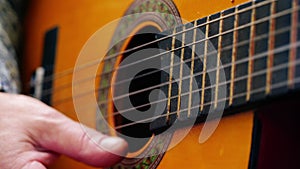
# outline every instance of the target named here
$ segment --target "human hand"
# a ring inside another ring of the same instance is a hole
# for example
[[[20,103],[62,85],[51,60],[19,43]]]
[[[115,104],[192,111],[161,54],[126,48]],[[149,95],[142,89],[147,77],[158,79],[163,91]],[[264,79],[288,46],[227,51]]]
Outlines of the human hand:
[[[44,169],[56,159],[61,154],[66,155],[78,161],[80,161],[93,166],[102,167],[107,167],[116,163],[122,159],[121,155],[126,155],[128,145],[123,139],[107,136],[87,127],[83,129],[83,125],[73,121],[52,108],[35,99],[26,96],[0,93],[0,169]]]

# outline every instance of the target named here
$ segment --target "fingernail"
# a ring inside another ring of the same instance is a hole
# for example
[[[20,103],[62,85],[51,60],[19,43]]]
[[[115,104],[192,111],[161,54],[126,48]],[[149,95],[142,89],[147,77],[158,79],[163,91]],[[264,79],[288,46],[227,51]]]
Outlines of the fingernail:
[[[107,137],[103,139],[102,139],[100,143],[101,148],[105,149],[105,150],[114,154],[122,156],[126,154],[127,146],[127,145],[126,141],[118,137]]]

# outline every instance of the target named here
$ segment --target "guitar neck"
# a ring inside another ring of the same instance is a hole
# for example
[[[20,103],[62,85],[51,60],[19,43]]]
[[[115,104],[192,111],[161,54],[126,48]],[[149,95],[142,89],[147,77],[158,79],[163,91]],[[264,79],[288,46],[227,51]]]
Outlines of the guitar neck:
[[[288,92],[297,90],[300,86],[300,47],[299,49],[300,30],[298,24],[300,20],[299,6],[300,2],[297,0],[280,0],[276,1],[268,0],[262,0],[258,1],[253,1],[212,15],[178,27],[173,30],[166,31],[163,35],[158,35],[158,38],[165,38],[159,44],[160,48],[168,51],[162,59],[162,67],[169,67],[170,76],[161,79],[169,78],[169,85],[164,89],[168,99],[168,107],[165,113],[169,123],[173,123],[177,118],[186,119],[192,116],[201,116],[235,107],[239,107],[247,104],[265,100],[266,98],[284,95]],[[195,93],[199,95],[199,103],[197,107],[191,106],[193,99]],[[196,80],[198,90],[192,88],[193,78]],[[159,128],[161,124],[152,124],[152,128]],[[188,74],[183,65],[187,65],[190,70]],[[197,113],[192,113],[192,109],[197,109]]]

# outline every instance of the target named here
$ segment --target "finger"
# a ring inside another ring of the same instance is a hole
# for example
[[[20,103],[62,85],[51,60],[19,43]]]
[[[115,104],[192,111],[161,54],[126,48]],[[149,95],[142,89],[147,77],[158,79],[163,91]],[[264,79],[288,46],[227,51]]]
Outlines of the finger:
[[[21,169],[46,169],[46,167],[42,164],[36,161],[33,161],[28,163]]]
[[[18,154],[14,161],[14,164],[12,164],[16,167],[12,167],[18,169],[22,167],[23,168],[31,168],[33,164],[34,167],[48,166],[52,164],[59,156],[58,154],[50,152],[41,152],[34,150],[30,151],[28,151]],[[41,164],[43,165],[40,165]]]
[[[128,146],[126,142],[122,139],[115,137],[109,137],[98,132],[90,128],[85,127],[76,122],[73,121],[60,114],[55,113],[57,114],[53,116],[56,120],[48,120],[51,122],[44,123],[43,126],[44,130],[37,136],[35,138],[40,145],[45,148],[58,153],[64,154],[74,159],[94,166],[101,167],[107,167],[112,165],[118,162],[126,155]]]
[[[33,159],[33,161],[37,161],[42,163],[43,165],[48,166],[54,163],[59,157],[59,155],[55,153],[49,152],[38,152],[34,151],[36,152],[30,152],[30,155],[29,152],[26,156],[31,158],[31,162]]]

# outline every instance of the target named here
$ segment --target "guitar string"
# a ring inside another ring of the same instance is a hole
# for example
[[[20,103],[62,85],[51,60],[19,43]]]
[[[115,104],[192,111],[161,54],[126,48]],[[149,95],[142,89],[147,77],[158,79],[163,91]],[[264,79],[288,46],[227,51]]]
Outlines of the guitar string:
[[[167,84],[168,83],[163,83],[165,84],[161,84],[140,90],[133,93],[128,94],[130,95],[135,94],[152,89],[159,87],[160,87]],[[290,44],[274,50],[275,53],[277,53],[288,49],[295,44]],[[270,50],[269,52],[260,53],[251,58],[256,59],[257,59],[265,56],[269,54]],[[241,59],[235,62],[234,64],[239,64],[247,62],[250,58],[243,58],[245,59]],[[94,93],[95,91],[93,90],[91,91],[89,91],[73,97],[80,97],[86,95],[90,93]],[[70,97],[68,98],[62,99],[58,101],[55,101],[56,104],[61,103],[69,99],[73,99]],[[223,68],[229,67],[233,65],[232,63],[227,63],[229,64],[223,65]],[[209,70],[208,71],[208,72],[212,72],[218,69],[217,67]],[[193,76],[197,76],[203,74],[203,72],[201,72],[196,74]],[[190,76],[186,76],[184,79],[190,78]],[[120,97],[125,97],[128,95],[124,95],[122,96],[117,96]],[[296,44],[298,47],[299,42]],[[175,81],[177,81],[176,79]]]
[[[168,53],[174,51],[179,50],[188,46],[189,46],[203,42],[210,39],[214,38],[237,31],[249,27],[247,26],[252,26],[252,24],[247,24],[238,27],[234,29],[236,30],[231,30],[224,32],[221,33],[213,36],[206,39],[202,39],[193,43],[173,49],[174,50],[169,50],[168,52],[162,53],[160,55]],[[56,91],[64,89],[72,86],[72,82],[64,85],[62,85],[60,86],[55,89]],[[76,84],[74,85],[79,84],[94,79],[94,77],[89,77],[87,78],[81,79],[80,81],[76,82]],[[118,67],[117,69],[113,69],[113,70],[108,72],[104,72],[100,74],[96,75],[100,77],[113,72],[123,67]],[[41,96],[52,94],[52,88],[49,89],[44,89],[46,90],[42,92],[45,94]],[[258,24],[262,23],[266,21],[271,18],[263,18],[265,19],[258,20],[253,24]],[[283,13],[283,14],[276,16],[279,17],[284,15],[287,13]],[[151,73],[156,73],[156,71],[151,71],[153,72],[148,72]],[[259,39],[259,37],[256,37],[256,39]],[[134,64],[136,63],[131,63],[131,65]],[[112,86],[108,86],[106,87],[110,87]],[[236,45],[239,46],[239,44]],[[267,35],[269,34],[264,34]],[[238,42],[241,43],[243,42]],[[146,57],[145,59],[147,60]],[[276,33],[278,33],[277,31]],[[167,68],[166,66],[165,68]]]
[[[165,37],[163,37],[155,41],[150,42],[136,47],[137,48],[132,48],[128,50],[118,53],[111,55],[104,59],[110,59],[118,56],[119,55],[125,54],[125,53],[134,51],[138,49],[149,45],[155,43],[159,42],[166,39],[171,38],[177,35],[182,34],[188,31],[191,31],[197,28],[204,26],[206,26],[217,21],[221,21],[222,19],[226,19],[232,16],[243,13],[243,12],[247,12],[261,6],[267,5],[272,2],[276,2],[278,0],[273,0],[271,1],[260,2],[260,4],[250,6],[240,10],[234,13],[229,14],[225,16],[222,16],[222,14],[219,18],[210,20],[208,18],[213,15],[211,15],[207,17],[203,17],[207,19],[206,23],[201,24],[188,29],[177,32],[170,35],[168,35]],[[237,6],[233,8],[237,9],[239,7]],[[188,23],[191,24],[193,23]],[[201,20],[200,18],[199,20]]]
[[[273,71],[283,70],[292,66],[296,66],[299,65],[300,61],[300,60],[295,61],[297,62],[290,63],[286,63],[278,65],[273,67],[268,70],[265,69],[265,70],[258,71],[252,74],[251,76],[252,78],[255,77],[263,75],[269,71],[275,72]],[[165,101],[168,99],[160,99],[162,100],[158,100],[151,103],[149,103],[132,108],[122,110],[118,110],[118,112],[114,112],[114,113],[104,117],[109,117],[126,113],[127,112],[146,106],[150,106],[151,104],[155,104],[161,102],[161,101]],[[184,95],[192,94],[196,92],[204,91],[210,89],[212,89],[217,86],[214,84],[203,89],[195,90],[194,89],[192,93],[189,92],[183,93],[181,96],[186,96]],[[246,76],[242,76],[235,79],[234,82],[235,83],[244,79],[246,79],[250,76],[247,75]],[[227,81],[220,83],[218,86],[226,85],[231,83],[231,81]],[[177,96],[172,96],[170,99],[174,98],[179,97],[179,95],[175,95]],[[298,47],[300,44],[299,42]],[[263,87],[264,89],[266,88],[264,87]],[[247,93],[246,91],[245,93]]]
[[[135,77],[136,79],[141,78],[145,76],[152,75],[150,74],[156,73],[162,70],[165,70],[170,68],[170,66],[165,66],[167,67],[163,67],[161,70],[157,70],[146,73],[142,75],[139,75]],[[126,79],[125,80],[119,81],[115,83],[113,84],[115,85],[110,85],[103,87],[98,88],[97,90],[101,90],[109,88],[113,86],[116,86],[123,83],[130,81],[131,80]],[[94,77],[88,77],[76,82],[76,84],[73,84],[74,85],[82,84],[83,83],[94,79]],[[70,84],[63,85],[55,88],[56,93],[57,92],[68,87],[71,87],[72,85],[72,83],[68,83]],[[172,51],[183,49],[181,48],[183,48],[201,43],[202,42],[195,42],[191,43],[186,45],[187,46],[177,48]],[[52,94],[52,88],[48,89],[45,89],[42,96],[46,96],[50,94]],[[235,44],[236,47],[249,43],[247,42],[251,42],[249,40],[245,40]],[[260,40],[269,36],[268,32],[267,34],[265,34],[255,38],[256,41]],[[273,35],[282,33],[283,32],[289,30],[289,27],[279,30],[275,33]],[[221,52],[232,48],[234,45],[229,45],[223,48],[222,48]],[[97,77],[103,76],[104,75],[108,73],[107,71],[106,73],[102,73],[97,75]],[[215,52],[209,52],[211,53],[207,53],[207,55],[211,55],[217,53]],[[188,59],[184,61],[186,63],[192,61],[191,59]],[[182,63],[174,63],[173,67],[174,66],[180,65]],[[298,27],[300,27],[299,25]]]
[[[234,31],[237,31],[248,27],[249,26],[253,25],[251,24],[247,24],[237,28],[234,30],[227,31],[208,38],[209,39],[204,39],[188,44],[184,46],[179,47],[173,50],[172,50],[162,53],[144,59],[146,60],[168,53],[176,51],[186,47],[198,44],[207,40],[209,40],[216,37],[231,33]],[[72,85],[77,85],[94,79],[94,77],[90,77],[82,79],[74,84],[75,83],[70,83],[56,87],[55,90],[57,92],[60,90],[66,89],[68,87],[72,87]],[[249,42],[249,40],[245,40],[236,44],[234,44],[225,48],[220,51],[224,51],[229,49],[229,48],[234,46],[234,45],[238,46],[243,45],[248,42]],[[45,89],[43,92],[42,96],[46,96],[52,94],[53,90],[53,88],[49,88],[51,89]],[[284,28],[275,32],[274,35],[281,33],[283,31],[289,30],[289,27],[285,27],[287,28]],[[269,33],[265,34],[255,38],[255,40],[259,40],[270,34],[267,34]],[[150,74],[155,73],[159,71],[155,70],[156,71],[152,71],[146,74],[140,75],[140,77],[146,76]],[[270,18],[266,18],[268,19],[259,20],[254,24],[259,24],[264,22],[268,20]],[[108,73],[109,72],[105,72],[98,75],[95,77],[102,76]],[[279,17],[290,13],[284,12],[286,13],[281,13],[281,14],[276,17]],[[115,70],[119,70],[125,67],[123,66],[121,66],[117,69],[113,69]],[[108,88],[112,86],[110,84],[109,86],[105,86],[105,88]],[[206,55],[214,54],[213,53],[215,52],[211,52]],[[169,68],[168,66],[161,68],[164,69]],[[102,90],[103,87],[101,87],[96,90]],[[136,64],[136,62],[130,64],[131,67],[133,65],[131,64]],[[185,63],[190,61],[191,60],[186,60]],[[119,83],[123,83],[121,82],[116,82]],[[141,61],[137,62],[140,63]],[[126,80],[123,81],[126,82]],[[130,65],[125,65],[128,66]]]
[[[257,59],[261,57],[263,57],[269,54],[272,51],[268,51],[261,53],[257,54],[250,58],[250,57],[242,59],[239,60],[234,63],[230,63],[223,65],[222,66],[223,69],[231,66],[236,64],[240,64],[248,62],[251,59]],[[88,94],[96,92],[95,91],[95,90],[91,90],[86,92],[85,92],[76,96],[65,98],[53,101],[53,104],[61,104],[68,100],[70,100],[74,97],[81,97]],[[164,82],[166,83],[163,83],[153,86],[134,92],[130,93],[129,96],[135,94],[154,89],[170,83]],[[277,53],[288,49],[294,45],[296,45],[298,46],[300,42],[299,42],[295,44],[289,44],[277,49],[274,49],[273,52]],[[209,73],[217,70],[218,69],[220,68],[216,67],[208,70],[207,69],[207,73]],[[202,75],[203,73],[204,72],[201,72],[194,74],[194,76]],[[126,97],[129,95],[124,95],[122,96],[116,96],[119,97],[114,99],[118,99],[121,97]],[[190,76],[186,76],[182,79],[186,80],[184,79],[190,78]],[[100,91],[99,87],[96,91],[100,92]],[[182,63],[180,63],[176,65],[180,65]],[[176,81],[177,80],[173,81],[176,82]],[[114,84],[113,86],[115,86]]]
[[[275,36],[282,33],[286,32],[290,30],[290,27],[285,27],[287,28],[283,28],[271,34],[267,33],[268,34],[261,35],[258,37],[254,38],[254,41],[258,41],[268,37],[270,35]],[[251,41],[249,40],[246,40],[239,42],[236,44],[229,45],[223,48],[222,48],[220,52],[222,52],[232,48],[233,47],[239,47],[247,44]],[[101,90],[116,86],[126,82],[130,81],[130,79],[127,79],[114,83],[114,85],[110,85],[105,87],[101,87],[97,89],[100,90]],[[165,66],[167,67],[164,67],[160,70],[153,71],[142,75],[136,76],[136,78],[141,78],[145,76],[147,76],[151,74],[156,73],[162,70],[166,70],[170,68],[170,66]],[[204,55],[202,53],[201,57],[200,57],[196,59],[187,59],[181,62],[175,63],[173,65],[174,67],[177,66],[181,65],[182,63],[186,63],[199,59],[203,59]],[[186,46],[177,48],[174,50],[178,50],[190,46],[199,44],[199,42],[194,42],[192,43],[186,45]],[[208,56],[219,53],[217,52],[219,51],[213,51],[206,54]],[[300,28],[300,25],[297,27]],[[119,71],[118,68],[117,70]]]
[[[52,89],[45,89],[49,91],[43,94],[44,95],[48,95],[46,94],[50,95],[52,93]],[[58,93],[59,90],[64,90],[62,89],[56,89]],[[101,90],[103,89],[99,89],[104,87],[101,87],[97,89],[97,90]],[[112,86],[110,85],[108,86],[105,87],[108,88]],[[190,45],[185,45],[187,46],[194,45],[192,44],[188,44]],[[78,83],[81,83],[86,80],[82,80],[82,81]],[[155,71],[153,72],[153,71],[149,73],[155,73]],[[115,86],[119,84],[114,84]],[[181,49],[179,48],[175,50]],[[278,33],[277,31],[276,33]],[[257,37],[256,39],[258,39]],[[222,49],[221,51],[223,51]],[[144,74],[143,76],[145,76]],[[58,102],[60,102],[59,100]]]
[[[118,110],[118,112],[115,112],[112,114],[104,117],[109,117],[126,113],[131,111],[137,109],[147,106],[151,106],[153,104],[159,103],[165,101],[166,101],[169,99],[174,99],[180,96],[186,96],[190,94],[194,94],[198,92],[203,92],[203,91],[212,89],[216,87],[221,87],[219,86],[227,85],[231,83],[231,81],[227,81],[223,82],[218,84],[220,85],[216,85],[216,84],[208,86],[203,89],[192,90],[192,92],[186,92],[180,95],[171,96],[170,98],[167,98],[148,103],[134,107],[127,109],[122,110]],[[300,60],[295,61],[297,62],[290,63],[286,63],[275,66],[271,68],[269,69],[271,70],[261,70],[253,73],[250,77],[252,78],[260,76],[265,74],[269,71],[273,71],[272,72],[283,70],[292,66],[297,66],[300,64]],[[240,81],[245,80],[250,76],[246,75],[234,79],[233,83],[239,82]],[[99,105],[100,105],[105,103],[99,103]],[[247,93],[246,91],[245,93]]]
[[[105,60],[106,59],[110,59],[129,52],[139,49],[152,44],[155,43],[156,43],[169,38],[183,33],[200,27],[205,26],[212,23],[234,16],[241,13],[249,11],[253,9],[267,5],[273,2],[275,2],[278,0],[273,0],[267,1],[269,0],[262,2],[260,2],[258,3],[235,12],[236,13],[232,13],[225,16],[221,16],[221,17],[214,20],[208,21],[206,23],[195,26],[191,28],[187,29],[183,31],[177,32],[176,34],[168,35],[159,39],[144,44],[118,53],[112,55],[106,56]],[[99,60],[94,60],[79,66],[78,69],[74,70],[74,68],[70,68],[61,72],[59,72],[55,74],[50,75],[44,78],[45,83],[52,81],[56,79],[64,77],[73,73],[75,72],[73,71],[79,71],[79,70],[87,68],[95,64],[98,64]],[[239,6],[237,6],[233,8],[237,8]],[[204,18],[208,18],[209,16],[208,17],[204,17]]]
[[[171,96],[170,99],[174,99],[178,97],[187,96],[190,94],[194,94],[198,92],[202,92],[206,90],[210,90],[216,87],[217,87],[230,84],[232,82],[230,81],[227,81],[223,82],[218,85],[215,84],[204,88],[205,89],[193,90],[191,93],[189,92],[184,93],[180,95]],[[158,100],[154,102],[149,103],[132,108],[123,110],[116,112],[113,114],[105,116],[106,118],[109,117],[117,115],[121,115],[131,111],[135,109],[138,109],[146,106],[150,106],[153,104],[159,103],[165,101],[167,101],[169,98],[165,98],[165,99]],[[296,66],[300,64],[300,60],[297,61],[293,63],[295,64],[283,64],[273,67],[271,71],[279,71],[289,67],[290,66]],[[251,76],[252,78],[257,77],[263,75],[269,71],[267,70],[263,70],[253,73],[253,76]],[[235,79],[234,82],[235,83],[239,81],[245,80],[250,76],[242,76]],[[205,103],[204,106],[206,106]]]
[[[228,33],[230,33],[237,30],[244,28],[248,26],[251,26],[255,24],[259,24],[260,23],[268,20],[269,19],[274,17],[274,18],[282,16],[286,14],[288,14],[292,11],[284,11],[286,12],[282,12],[269,17],[266,17],[262,19],[255,21],[257,22],[246,24],[247,25],[243,25],[223,33],[215,35],[199,41],[199,43],[202,41],[208,40],[225,34]],[[104,72],[100,74],[99,75],[99,76],[111,73],[117,69],[113,69],[110,71]],[[152,59],[150,58],[146,58],[148,59],[144,59],[138,62],[139,63],[145,60]],[[170,52],[172,51],[167,51],[163,53],[160,54],[162,55]],[[69,85],[71,86],[71,84],[67,84],[62,86],[65,87]],[[81,81],[83,81],[87,79],[91,79],[89,78],[85,78],[85,79]],[[179,48],[177,49],[173,49],[176,50],[181,49]],[[43,83],[47,82],[47,80],[43,82]],[[131,65],[135,63],[131,63],[130,66]],[[191,29],[195,29],[197,28],[193,28]],[[120,69],[120,67],[117,68]],[[128,66],[129,66],[129,65],[125,65]],[[174,36],[173,34],[172,36]],[[92,66],[91,64],[90,66]],[[262,22],[259,22],[260,21]]]
[[[252,56],[254,57],[247,57],[243,59],[241,59],[235,62],[234,64],[230,63],[217,67],[207,70],[206,73],[208,73],[208,74],[221,69],[225,69],[231,67],[229,66],[236,65],[246,63],[252,60],[259,59],[265,57],[269,54],[269,52],[265,52]],[[127,94],[114,97],[114,100],[117,101],[120,99],[122,99],[128,96],[134,95],[143,92],[155,89],[156,88],[162,87],[169,84],[169,82],[164,82],[166,83],[161,83],[157,85],[146,88],[142,90],[140,90]],[[300,42],[296,43],[298,44],[288,45],[284,46],[275,50],[273,50],[274,54],[276,54],[284,51],[288,49],[293,46],[300,46]],[[187,80],[191,78],[191,77],[198,76],[203,75],[204,72],[200,72],[196,73],[192,76],[190,75],[186,76],[181,80]],[[178,83],[180,79],[177,79],[172,82],[173,83]],[[104,103],[104,102],[100,102],[101,104]],[[106,104],[108,102],[106,101],[105,101]],[[111,100],[110,100],[108,101],[113,101]]]
[[[217,38],[223,35],[234,32],[234,31],[238,31],[240,30],[256,24],[259,24],[263,22],[268,21],[268,19],[272,19],[277,17],[276,16],[280,17],[281,16],[292,13],[290,11],[286,11],[276,15],[277,14],[270,16],[272,17],[262,19],[252,23],[245,24],[231,30],[214,35],[204,39],[198,40],[200,41],[194,42],[195,43],[199,43],[207,41],[212,39]],[[191,44],[184,46],[179,47],[172,50],[169,50],[158,54],[150,57],[145,58],[135,62],[125,65],[121,66],[116,69],[111,70],[113,71],[105,72],[106,73],[111,73],[117,70],[120,70],[127,67],[143,62],[163,55],[168,54],[177,50],[179,50],[186,47],[187,46],[194,44],[192,43]]]
[[[123,125],[120,125],[113,128],[116,130],[131,126],[141,123],[150,122],[154,120],[159,118],[163,118],[167,116],[167,114],[165,114],[158,116],[149,118],[134,122]],[[287,83],[291,83],[298,84],[300,83],[300,77],[297,78],[293,80],[289,80],[288,82],[283,82],[275,83],[271,88],[271,90],[274,90],[283,87],[287,86]],[[261,87],[263,88],[256,89],[251,91],[250,93],[251,95],[266,91],[265,90],[265,87]],[[241,93],[234,96],[233,95],[233,99],[246,96],[247,92],[243,93]],[[218,103],[221,102],[229,100],[231,98],[226,98],[228,97],[222,99],[218,99],[217,101]],[[214,101],[206,103],[205,102],[204,106],[207,106],[211,105],[216,102]],[[199,109],[200,105],[196,105],[198,106],[194,106],[190,109]],[[173,112],[172,112],[168,115],[176,115],[177,113],[177,111]],[[181,112],[189,110],[187,108],[182,110],[181,111]]]

